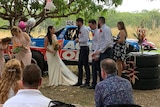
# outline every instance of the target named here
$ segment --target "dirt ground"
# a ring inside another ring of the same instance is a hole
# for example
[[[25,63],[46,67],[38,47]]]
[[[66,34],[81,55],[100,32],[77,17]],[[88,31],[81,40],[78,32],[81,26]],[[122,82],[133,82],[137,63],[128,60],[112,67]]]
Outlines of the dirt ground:
[[[46,85],[48,85],[48,76],[44,77],[43,78],[43,84],[41,88],[40,89],[44,95],[54,100],[57,100],[62,101],[67,103],[78,104],[82,105],[84,107],[94,107],[94,90],[84,89],[86,88],[81,88],[73,86],[61,86],[53,87],[55,86],[50,87]],[[160,89],[155,89],[157,90],[133,90],[133,94],[134,98],[136,104],[141,105],[143,107],[160,107]]]

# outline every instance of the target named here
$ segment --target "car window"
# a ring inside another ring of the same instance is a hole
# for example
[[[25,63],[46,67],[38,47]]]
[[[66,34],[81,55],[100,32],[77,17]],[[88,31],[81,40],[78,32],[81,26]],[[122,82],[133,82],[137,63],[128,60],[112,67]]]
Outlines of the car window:
[[[77,28],[69,28],[66,32],[66,33],[64,37],[65,40],[75,40],[78,36],[78,32]]]

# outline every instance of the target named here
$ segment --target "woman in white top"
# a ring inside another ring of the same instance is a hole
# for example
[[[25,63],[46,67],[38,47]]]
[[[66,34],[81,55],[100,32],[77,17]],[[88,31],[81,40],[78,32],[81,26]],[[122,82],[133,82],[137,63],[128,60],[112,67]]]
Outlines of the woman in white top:
[[[47,35],[46,35],[44,43],[44,46],[46,50],[46,54],[48,66],[49,82],[49,86],[67,85],[72,85],[76,83],[77,81],[77,77],[73,72],[69,70],[65,64],[63,62],[60,57],[58,53],[59,52],[54,49],[54,44],[58,43],[57,42],[57,39],[55,33],[54,35],[55,30],[53,26],[49,26],[48,29]]]
[[[8,99],[15,95],[20,88],[22,87],[21,82],[22,75],[21,64],[18,60],[14,59],[9,60],[7,63],[6,63],[3,71],[2,72],[2,77],[0,81],[0,104],[2,104]]]

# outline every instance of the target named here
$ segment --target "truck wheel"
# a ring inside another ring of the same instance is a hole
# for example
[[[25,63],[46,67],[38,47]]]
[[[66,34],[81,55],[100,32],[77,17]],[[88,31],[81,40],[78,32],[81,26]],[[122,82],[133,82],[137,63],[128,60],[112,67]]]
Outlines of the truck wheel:
[[[146,90],[159,89],[160,87],[160,78],[157,78],[153,79],[142,79],[136,80],[135,84],[133,85],[133,89]]]
[[[140,72],[136,74],[139,79],[151,79],[156,78],[160,76],[160,67],[146,67],[142,68],[136,68],[136,71]]]
[[[44,69],[44,58],[42,54],[38,51],[32,50],[32,63],[36,63],[34,64],[38,63],[37,64],[40,68],[42,72],[43,75]]]
[[[32,64],[36,64],[37,66],[37,61],[33,58],[32,57],[31,62]]]
[[[160,63],[160,55],[158,54],[154,54],[156,55],[144,55],[136,56],[136,66],[139,67],[157,67]]]

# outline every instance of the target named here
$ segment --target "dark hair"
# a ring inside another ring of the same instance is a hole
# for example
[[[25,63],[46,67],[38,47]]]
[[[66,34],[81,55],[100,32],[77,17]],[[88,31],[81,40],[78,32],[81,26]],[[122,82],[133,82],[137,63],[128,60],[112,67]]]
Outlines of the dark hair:
[[[7,42],[11,42],[11,38],[7,37],[2,39],[2,44],[6,43]]]
[[[90,19],[88,23],[96,24],[96,20],[95,19],[91,19],[91,21]]]
[[[107,59],[102,60],[100,63],[101,68],[108,74],[111,74],[117,72],[117,68],[116,63],[115,61],[109,58],[105,58]]]
[[[105,18],[101,16],[100,18],[99,16],[99,20],[104,24],[105,24]]]
[[[126,38],[128,36],[127,31],[125,27],[125,25],[123,21],[120,21],[116,24],[120,25],[120,30],[124,30],[126,34]]]
[[[28,65],[24,68],[23,73],[23,82],[24,86],[28,87],[29,88],[38,88],[41,77],[41,69],[35,64],[32,64]]]
[[[77,22],[81,22],[83,25],[83,18],[77,18],[76,20]]]
[[[65,103],[60,101],[50,101],[49,105],[47,106],[50,107],[76,107],[74,105]],[[52,105],[51,106],[51,104],[52,104]]]
[[[46,35],[49,41],[50,45],[52,44],[52,36],[50,32],[50,28],[51,29],[54,27],[52,26],[48,26],[47,33],[47,35]]]

